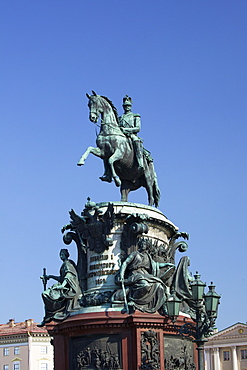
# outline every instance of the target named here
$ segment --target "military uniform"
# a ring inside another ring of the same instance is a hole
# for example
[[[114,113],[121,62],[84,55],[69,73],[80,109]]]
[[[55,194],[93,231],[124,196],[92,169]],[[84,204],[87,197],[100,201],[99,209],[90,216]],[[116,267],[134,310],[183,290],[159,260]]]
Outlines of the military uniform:
[[[138,164],[139,169],[143,169],[143,150],[142,141],[137,135],[137,134],[140,130],[141,126],[141,118],[139,114],[134,114],[136,113],[131,112],[132,100],[129,96],[126,95],[123,99],[123,105],[125,112],[122,116],[119,117],[119,125],[121,129],[126,136],[131,138],[133,145]],[[128,109],[126,108],[129,107]]]

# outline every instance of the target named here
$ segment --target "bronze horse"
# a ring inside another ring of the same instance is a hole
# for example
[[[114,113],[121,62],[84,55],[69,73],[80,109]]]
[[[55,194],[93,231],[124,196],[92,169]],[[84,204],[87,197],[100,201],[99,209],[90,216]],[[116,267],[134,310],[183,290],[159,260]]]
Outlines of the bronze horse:
[[[127,138],[121,130],[118,123],[118,116],[116,108],[110,100],[106,97],[98,95],[93,90],[93,95],[86,94],[89,100],[88,104],[90,112],[89,118],[92,122],[96,123],[101,116],[100,131],[96,140],[97,148],[89,146],[78,162],[79,166],[84,165],[87,156],[91,153],[99,157],[104,160],[105,174],[99,179],[106,181],[111,182],[113,177],[116,186],[120,186],[121,196],[121,201],[128,201],[128,195],[130,191],[138,189],[142,186],[147,189],[149,205],[158,207],[160,192],[158,185],[157,178],[152,161],[144,155],[144,171],[139,169],[137,161],[135,157],[134,150],[131,139]]]

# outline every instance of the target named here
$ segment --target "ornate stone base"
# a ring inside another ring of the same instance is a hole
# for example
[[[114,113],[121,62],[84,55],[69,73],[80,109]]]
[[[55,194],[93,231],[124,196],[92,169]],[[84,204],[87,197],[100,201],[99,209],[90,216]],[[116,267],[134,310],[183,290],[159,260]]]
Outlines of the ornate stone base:
[[[74,315],[62,323],[56,324],[54,322],[47,325],[48,330],[53,339],[55,354],[55,370],[102,369],[121,370],[158,369],[162,370],[179,369],[195,369],[196,356],[194,356],[194,345],[190,339],[182,338],[178,335],[172,323],[168,321],[165,317],[158,314],[154,314],[150,315],[137,311],[132,315],[122,314],[121,312],[107,311],[103,312]],[[179,326],[184,324],[182,315],[175,324]]]
[[[179,232],[177,227],[155,208],[138,204],[120,202],[95,204],[89,201],[79,217],[73,210],[70,212],[71,220],[62,230],[70,230],[64,234],[64,241],[68,246],[72,241],[76,242],[78,253],[77,269],[82,295],[80,299],[80,308],[75,311],[68,311],[69,318],[60,323],[50,322],[46,326],[53,339],[55,354],[55,370],[79,370],[83,369],[110,370],[124,370],[183,369],[193,370],[194,358],[192,341],[188,338],[180,339],[173,325],[168,319],[166,302],[173,288],[173,277],[176,273],[175,260],[176,249],[182,252],[187,250],[187,243],[176,239],[189,237],[186,233]],[[183,322],[181,316],[176,324],[181,326]],[[184,290],[187,281],[182,280]],[[175,279],[175,287],[180,287]],[[187,275],[183,273],[185,280]]]

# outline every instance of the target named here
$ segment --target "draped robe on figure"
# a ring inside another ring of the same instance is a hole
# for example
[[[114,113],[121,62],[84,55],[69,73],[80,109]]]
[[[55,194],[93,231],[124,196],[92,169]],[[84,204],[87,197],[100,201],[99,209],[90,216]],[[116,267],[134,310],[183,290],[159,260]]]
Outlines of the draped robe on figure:
[[[126,259],[131,258],[131,260],[126,267],[124,283],[127,296],[128,304],[143,312],[154,313],[162,307],[166,300],[166,288],[164,282],[159,278],[160,272],[159,263],[154,261],[150,255],[146,252],[135,251]],[[112,297],[112,302],[118,302],[123,301],[123,294],[122,290],[117,290]],[[118,275],[116,283],[120,284]]]
[[[46,315],[45,316],[45,322],[50,321],[53,319],[60,320],[64,320],[68,316],[70,311],[80,308],[78,301],[81,294],[76,267],[72,260],[65,260],[62,265],[60,269],[60,275],[59,282],[53,285],[42,293],[42,297],[45,304]],[[63,288],[61,285],[66,280],[66,284]]]

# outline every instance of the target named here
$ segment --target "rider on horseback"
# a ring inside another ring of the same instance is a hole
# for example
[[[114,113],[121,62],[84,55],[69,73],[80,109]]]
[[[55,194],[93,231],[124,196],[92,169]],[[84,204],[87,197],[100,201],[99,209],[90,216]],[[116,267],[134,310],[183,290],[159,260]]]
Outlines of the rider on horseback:
[[[98,95],[93,90],[93,95],[87,95],[89,102],[88,104],[90,112],[90,121],[96,123],[100,117],[101,121],[99,134],[97,136],[96,141],[97,147],[89,146],[80,159],[78,163],[79,166],[84,165],[86,159],[90,153],[104,160],[104,175],[99,178],[103,181],[110,182],[114,180],[116,186],[120,186],[121,197],[121,201],[127,202],[129,192],[138,189],[142,186],[146,188],[148,195],[148,201],[150,206],[158,206],[160,195],[160,191],[158,187],[157,177],[150,152],[143,148],[141,140],[137,135],[140,130],[140,116],[131,112],[131,99],[127,95],[124,99],[124,108],[125,112],[119,119],[116,108],[111,101],[107,97]],[[130,139],[134,143],[130,146]],[[142,168],[142,170],[137,170],[137,167]]]
[[[133,145],[135,154],[138,164],[138,169],[143,171],[144,167],[143,162],[143,147],[141,138],[138,137],[137,134],[140,130],[141,127],[140,116],[141,115],[132,113],[131,109],[132,105],[132,99],[127,94],[123,99],[123,105],[124,113],[123,115],[119,117],[119,125],[122,131],[127,137],[131,138]]]

